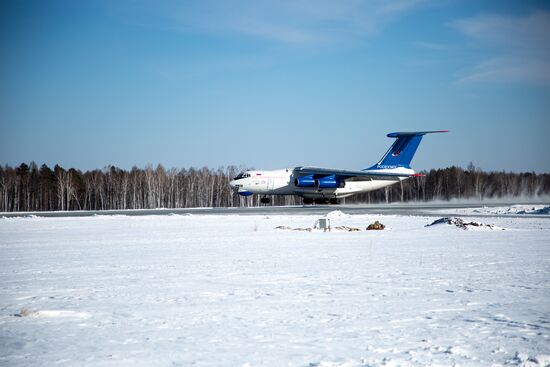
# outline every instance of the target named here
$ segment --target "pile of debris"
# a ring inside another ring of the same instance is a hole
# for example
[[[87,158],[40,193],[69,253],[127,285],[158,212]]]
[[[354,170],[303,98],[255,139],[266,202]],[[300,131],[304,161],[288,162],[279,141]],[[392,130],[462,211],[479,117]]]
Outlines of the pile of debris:
[[[473,222],[465,222],[462,218],[454,217],[445,217],[436,220],[430,224],[428,224],[424,227],[434,226],[435,225],[444,224],[453,225],[459,228],[466,230],[473,227],[495,229],[495,225],[485,224],[481,223],[472,221]]]
[[[385,229],[385,225],[381,223],[378,220],[373,223],[368,225],[369,226],[365,229],[368,230],[383,230]]]
[[[338,226],[333,228],[336,230],[338,230],[352,232],[360,231],[360,229],[359,228],[343,226]]]
[[[296,231],[304,231],[311,232],[314,230],[321,230],[321,228],[316,227],[312,228],[308,227],[306,228],[302,228],[300,227],[294,228],[287,226],[282,225],[280,226],[275,227],[275,229],[287,230]],[[336,231],[342,231],[353,232],[360,231],[360,229],[359,228],[343,226],[339,226],[335,227],[330,227],[322,230],[325,232],[333,230]]]
[[[27,308],[24,307],[20,309],[20,312],[13,315],[11,316],[20,317],[26,317],[30,316],[34,314],[36,314],[36,312],[32,312],[27,309]]]
[[[306,231],[310,232],[314,229],[310,228],[303,228],[297,227],[299,228],[294,228],[287,226],[282,225],[280,226],[275,227],[275,229],[289,230],[296,231]]]

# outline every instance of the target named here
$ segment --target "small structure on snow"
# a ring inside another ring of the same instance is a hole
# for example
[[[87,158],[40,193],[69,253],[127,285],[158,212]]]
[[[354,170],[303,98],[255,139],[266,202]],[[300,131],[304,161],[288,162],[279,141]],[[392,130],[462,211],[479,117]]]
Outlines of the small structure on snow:
[[[321,229],[325,231],[326,233],[327,229],[329,232],[331,229],[330,223],[330,219],[326,217],[325,217],[317,220],[314,224],[314,229]]]

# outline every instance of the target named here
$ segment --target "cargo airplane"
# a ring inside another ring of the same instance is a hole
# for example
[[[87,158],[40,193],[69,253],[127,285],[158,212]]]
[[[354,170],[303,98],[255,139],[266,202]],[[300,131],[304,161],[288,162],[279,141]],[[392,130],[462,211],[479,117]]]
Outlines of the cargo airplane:
[[[410,177],[421,176],[411,169],[410,163],[424,134],[437,133],[449,132],[446,130],[440,131],[400,132],[389,133],[388,137],[396,139],[381,160],[371,167],[361,170],[350,170],[332,169],[303,166],[294,168],[265,171],[250,170],[240,173],[230,181],[230,186],[235,189],[239,195],[248,196],[255,194],[262,195],[261,202],[265,204],[270,203],[270,198],[266,195],[297,195],[303,198],[304,204],[324,204],[328,203],[337,204],[339,198],[344,198],[352,195],[375,190],[400,182]]]

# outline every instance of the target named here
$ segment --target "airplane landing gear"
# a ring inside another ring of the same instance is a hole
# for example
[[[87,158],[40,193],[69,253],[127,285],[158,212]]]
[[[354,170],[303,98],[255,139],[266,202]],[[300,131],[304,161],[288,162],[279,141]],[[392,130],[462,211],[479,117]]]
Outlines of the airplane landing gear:
[[[263,204],[269,204],[271,201],[272,200],[268,197],[265,196],[260,198],[260,202]]]
[[[309,198],[303,198],[303,204],[305,205],[309,205],[313,204],[313,199]]]
[[[331,199],[325,198],[318,198],[314,199],[310,198],[303,198],[303,204],[306,205],[317,204],[322,205],[331,204],[335,205],[340,204],[340,201],[336,198],[329,198]]]

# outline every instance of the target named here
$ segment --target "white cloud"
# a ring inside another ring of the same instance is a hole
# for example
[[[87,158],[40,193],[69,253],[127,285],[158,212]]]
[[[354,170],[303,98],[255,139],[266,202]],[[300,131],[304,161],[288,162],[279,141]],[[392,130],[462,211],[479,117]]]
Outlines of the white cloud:
[[[177,11],[172,11],[170,16],[177,26],[190,30],[217,34],[245,36],[281,43],[298,45],[328,43],[358,38],[377,32],[385,23],[417,7],[427,0],[401,0],[397,1],[375,0],[371,1],[351,0],[334,1],[330,0],[300,0],[288,1],[266,0],[238,0],[224,3],[211,0],[204,0],[190,6],[186,6]]]
[[[547,61],[543,61],[539,59],[523,59],[519,57],[499,57],[486,60],[477,65],[466,75],[460,78],[456,83],[463,84],[473,82],[481,82],[485,81],[492,82],[520,82],[532,84],[550,85],[550,65]]]
[[[457,81],[459,83],[484,82],[517,82],[535,84],[550,85],[550,13],[542,11],[536,11],[524,17],[488,16],[479,16],[454,22],[452,26],[475,42],[476,46],[482,46],[494,55],[481,61]]]

